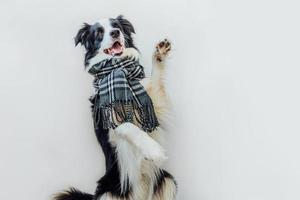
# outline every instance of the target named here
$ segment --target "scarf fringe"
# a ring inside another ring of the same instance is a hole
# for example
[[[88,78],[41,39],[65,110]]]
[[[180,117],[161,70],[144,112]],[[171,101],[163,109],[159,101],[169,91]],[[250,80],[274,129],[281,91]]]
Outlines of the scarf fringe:
[[[119,100],[110,104],[100,107],[94,104],[93,108],[92,106],[93,112],[94,123],[97,127],[101,122],[104,129],[108,129],[110,128],[115,129],[119,125],[125,122],[130,122],[139,126],[144,131],[149,133],[155,130],[159,125],[157,120],[152,102],[145,105],[140,106],[136,104],[135,100],[123,101]]]
[[[119,125],[125,122],[130,122],[136,125],[144,131],[149,133],[156,129],[158,123],[153,106],[152,101],[144,87],[138,81],[145,77],[143,66],[141,66],[137,60],[125,58],[125,59],[116,59],[106,59],[92,66],[93,70],[88,71],[94,75],[95,75],[95,79],[93,83],[96,90],[93,100],[93,115],[95,127],[102,126],[104,129],[115,128]]]

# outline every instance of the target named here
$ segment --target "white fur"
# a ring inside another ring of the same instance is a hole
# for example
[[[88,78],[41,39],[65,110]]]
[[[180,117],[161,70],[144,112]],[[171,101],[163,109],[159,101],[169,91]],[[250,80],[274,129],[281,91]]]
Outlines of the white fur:
[[[113,56],[103,53],[104,49],[110,48],[116,40],[111,37],[110,35],[111,31],[118,29],[111,26],[110,20],[107,17],[106,19],[102,19],[98,21],[102,26],[104,29],[104,33],[100,48],[98,50],[98,54],[89,60],[89,63],[87,67],[86,66],[86,71],[89,71],[90,67],[99,62],[105,59],[110,58]],[[120,35],[118,40],[124,47],[125,40],[122,31],[120,31]],[[134,53],[130,53],[129,51],[128,55],[133,55],[134,57],[137,56],[138,58],[138,52]]]
[[[106,193],[104,194],[99,198],[96,200],[136,200],[131,197],[124,199],[126,198],[117,198],[112,196],[111,193]]]
[[[128,48],[124,49],[124,50],[121,56],[119,57],[129,57],[133,59],[138,60],[139,58],[139,53],[136,49],[132,48]]]
[[[103,38],[101,42],[101,46],[99,50],[99,52],[103,52],[103,50],[111,47],[115,40],[110,36],[111,31],[118,29],[119,31],[120,29],[112,27],[111,24],[110,20],[107,17],[106,19],[102,19],[98,21],[104,28],[104,33]],[[120,30],[120,33],[119,40],[123,46],[125,41],[124,36]]]
[[[88,72],[92,66],[96,64],[97,63],[98,63],[103,60],[111,57],[111,55],[109,55],[102,53],[98,53],[98,54],[89,60],[89,63],[85,70]]]
[[[154,140],[147,133],[143,131],[138,127],[131,123],[127,122],[120,125],[115,129],[115,133],[119,135],[125,139],[132,144],[139,150],[146,160],[150,160],[152,161],[159,166],[159,165],[162,161],[166,160],[166,157],[164,153],[164,149]]]
[[[175,184],[174,181],[168,178],[167,177],[164,181],[163,185],[157,193],[153,195],[153,200],[175,200],[176,198],[176,191],[177,189]]]
[[[132,190],[132,196],[126,199],[123,199],[112,197],[110,193],[107,193],[97,200],[175,200],[176,187],[173,180],[165,179],[160,193],[153,194],[153,188],[159,171],[159,167],[167,158],[165,155],[165,151],[158,142],[156,136],[161,134],[160,128],[150,134],[145,132],[135,125],[127,122],[120,125],[115,129],[111,129],[109,133],[111,144],[116,147],[120,171],[121,189],[124,190],[127,186],[127,177]],[[168,105],[167,98],[165,94],[163,83],[164,69],[164,62],[159,62],[154,59],[153,66],[152,77],[144,79],[140,82],[145,88],[152,99],[157,117],[160,124],[165,121]],[[126,48],[121,56],[122,57],[129,57],[137,59],[139,58],[139,53],[133,48]],[[98,55],[91,59],[88,67],[108,57],[103,51],[99,51]],[[111,46],[110,39],[104,37],[104,49],[106,44]],[[106,27],[105,23],[101,22],[101,24]],[[108,27],[107,30],[111,30]]]
[[[124,137],[116,133],[116,132],[112,130],[110,130],[110,141],[116,148],[118,158],[118,162],[120,171],[121,191],[125,191],[123,190],[128,186],[127,183],[127,178],[129,178],[129,183],[131,187],[132,187],[138,183],[140,174],[136,172],[140,172],[141,161],[142,163],[142,157],[139,152],[134,145],[133,145],[127,140],[123,138]]]
[[[154,140],[146,133],[133,124],[128,122],[120,125],[114,130],[110,130],[110,140],[116,147],[118,158],[120,171],[121,189],[124,190],[127,186],[127,177],[129,180],[129,185],[133,188],[134,194],[140,194],[143,190],[140,186],[139,182],[143,174],[146,174],[151,179],[150,182],[153,185],[156,178],[156,174],[158,170],[158,166],[160,166],[163,161],[167,159],[164,149]]]

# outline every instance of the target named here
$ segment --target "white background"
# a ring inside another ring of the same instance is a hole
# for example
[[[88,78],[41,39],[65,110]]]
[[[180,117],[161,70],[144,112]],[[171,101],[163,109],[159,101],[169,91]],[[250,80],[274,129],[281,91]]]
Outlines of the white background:
[[[88,99],[92,92],[91,82],[93,78],[83,71],[83,48],[74,48],[73,38],[83,22],[92,23],[103,17],[114,17],[122,13],[134,24],[137,32],[136,43],[142,53],[142,61],[149,73],[151,69],[151,53],[156,42],[166,36],[172,40],[174,47],[168,70],[167,81],[170,94],[174,107],[174,121],[166,138],[169,159],[165,166],[178,180],[180,200],[292,200],[300,199],[300,134],[299,55],[300,51],[299,6],[298,1],[256,0],[249,1],[227,0],[205,0],[169,1],[155,0],[143,1],[139,0],[125,1],[108,0],[104,1],[39,0],[15,1],[2,0],[0,4],[0,81],[0,199],[44,200],[50,198],[51,194],[69,186],[75,186],[87,192],[93,192],[96,186],[95,182],[103,175],[104,169],[103,155],[94,135]]]

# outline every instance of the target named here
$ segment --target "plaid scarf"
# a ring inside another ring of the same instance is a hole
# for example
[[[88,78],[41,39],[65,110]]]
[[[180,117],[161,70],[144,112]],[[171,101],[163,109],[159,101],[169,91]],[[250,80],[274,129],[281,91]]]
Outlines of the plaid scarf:
[[[158,126],[158,122],[155,113],[151,99],[144,88],[139,82],[139,81],[145,77],[144,70],[137,60],[133,59],[124,59],[111,58],[102,61],[90,67],[88,72],[96,77],[93,84],[96,90],[96,93],[93,99],[93,113],[94,123],[98,124],[100,121],[105,129],[111,128],[115,128],[119,125],[125,122],[130,122],[137,125],[146,132],[151,132]]]

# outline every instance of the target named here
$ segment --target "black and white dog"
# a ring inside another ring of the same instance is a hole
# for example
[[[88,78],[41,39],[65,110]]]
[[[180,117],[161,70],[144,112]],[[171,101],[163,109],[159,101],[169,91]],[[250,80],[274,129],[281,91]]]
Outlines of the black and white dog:
[[[166,158],[164,150],[159,143],[159,138],[162,132],[162,126],[165,124],[168,107],[168,101],[163,82],[165,66],[165,61],[171,48],[170,42],[166,39],[157,43],[153,57],[153,70],[151,78],[145,78],[141,82],[152,100],[158,120],[161,126],[151,134],[146,133],[134,124],[127,122],[120,125],[114,129],[107,130],[99,125],[95,128],[96,135],[104,153],[106,161],[106,173],[99,181],[94,195],[83,193],[73,188],[67,191],[60,193],[55,196],[55,200],[175,200],[177,188],[174,178],[166,171],[160,168],[161,164]],[[137,49],[134,45],[132,35],[135,31],[131,23],[121,15],[116,18],[104,19],[99,21],[93,25],[85,24],[79,31],[75,39],[75,44],[81,44],[86,48],[85,61],[85,65],[87,69],[94,64],[112,56],[127,57],[138,59],[139,55]]]

